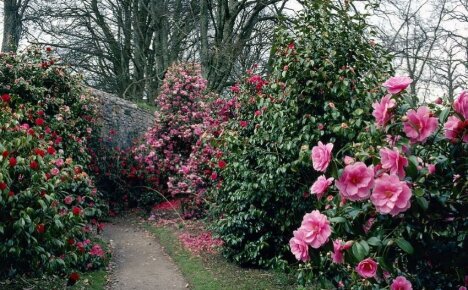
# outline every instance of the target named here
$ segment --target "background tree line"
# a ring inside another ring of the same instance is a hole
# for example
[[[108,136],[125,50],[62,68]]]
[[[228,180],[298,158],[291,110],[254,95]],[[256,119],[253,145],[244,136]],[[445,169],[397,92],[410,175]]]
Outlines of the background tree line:
[[[81,0],[3,0],[3,34],[2,51],[15,51],[22,42],[48,45],[55,48],[60,56],[74,69],[83,73],[89,85],[128,99],[140,99],[145,96],[152,100],[168,67],[175,61],[196,61],[202,64],[203,72],[209,83],[209,88],[219,92],[235,82],[252,65],[257,64],[262,68],[267,68],[275,26],[280,23],[288,25],[288,21],[300,8],[304,1],[279,0]],[[418,94],[424,98],[434,95],[433,88],[438,87],[444,90],[435,92],[449,100],[466,84],[468,77],[468,0],[381,0],[365,7],[360,1],[355,1],[357,9],[367,9],[371,17],[371,22],[379,29],[375,41],[384,46],[394,57],[394,65],[397,70],[410,76],[414,81],[411,86],[412,95]]]

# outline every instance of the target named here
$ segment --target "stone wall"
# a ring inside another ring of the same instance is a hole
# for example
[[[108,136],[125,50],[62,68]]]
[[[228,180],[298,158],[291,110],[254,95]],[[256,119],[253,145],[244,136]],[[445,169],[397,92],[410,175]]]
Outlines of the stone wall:
[[[101,135],[105,141],[108,141],[110,146],[117,146],[123,149],[130,147],[134,139],[140,137],[146,132],[148,128],[152,126],[154,121],[154,115],[149,111],[139,108],[136,104],[107,93],[93,89],[90,89],[91,94],[98,99],[100,110],[100,120],[102,123]]]

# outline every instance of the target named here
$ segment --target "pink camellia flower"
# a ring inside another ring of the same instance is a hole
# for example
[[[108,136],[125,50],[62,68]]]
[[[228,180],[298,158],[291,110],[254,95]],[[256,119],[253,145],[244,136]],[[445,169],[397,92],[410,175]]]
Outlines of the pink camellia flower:
[[[383,174],[381,177],[375,180],[375,185],[370,199],[378,211],[383,214],[390,214],[393,216],[405,211],[411,206],[410,199],[412,195],[411,191],[406,182],[399,180],[398,176],[394,175]]]
[[[325,145],[320,141],[319,141],[317,146],[314,146],[312,149],[311,159],[313,164],[313,168],[317,171],[325,172],[331,160],[331,152],[333,148],[333,144],[329,143]]]
[[[239,121],[240,126],[244,128],[248,126],[248,122],[246,121]]]
[[[350,156],[346,156],[345,155],[344,160],[345,165],[349,165],[353,163],[354,163],[355,160],[351,157]]]
[[[356,162],[356,163],[349,165],[345,167],[341,176],[335,183],[336,186],[339,190],[342,197],[349,200],[354,201],[363,200],[367,199],[370,195],[370,191],[374,183],[374,170],[372,166],[368,167],[362,162]]]
[[[392,99],[391,100],[391,95],[385,95],[381,100],[379,104],[379,102],[375,102],[372,106],[374,109],[372,115],[375,117],[377,126],[382,127],[386,125],[388,121],[392,118],[393,114],[391,113],[391,109],[393,109],[396,105],[396,101]]]
[[[435,164],[428,164],[427,167],[429,174],[434,174],[436,172],[436,168]]]
[[[468,119],[468,91],[463,91],[454,102],[453,106],[454,110],[458,113],[466,120]]]
[[[444,134],[446,138],[453,142],[456,142],[464,129],[464,124],[458,117],[454,116],[449,116],[444,126]]]
[[[385,82],[384,81],[383,86],[387,88],[388,92],[391,94],[396,94],[406,89],[413,81],[412,79],[406,76],[394,76],[396,77],[392,77]]]
[[[310,213],[305,214],[301,225],[300,230],[303,230],[305,234],[305,239],[303,240],[313,248],[318,248],[324,244],[327,240],[331,234],[331,229],[330,224],[326,216],[322,214],[317,210],[315,210]]]
[[[332,258],[333,263],[340,264],[344,262],[344,258],[342,240],[338,239],[333,241],[333,247],[334,251],[331,256]]]
[[[305,241],[305,233],[304,231],[299,229],[293,232],[293,238],[291,238],[289,244],[292,252],[298,261],[307,261],[310,259],[308,251],[308,245]]]
[[[50,172],[53,176],[55,176],[59,174],[60,172],[61,171],[57,168],[55,167],[51,169]]]
[[[61,157],[59,160],[58,158],[55,162],[55,165],[59,167],[62,167],[64,165],[64,161]]]
[[[69,195],[64,198],[64,203],[68,205],[69,205],[73,202],[74,198],[71,196]]]
[[[390,290],[412,290],[412,284],[406,278],[402,276],[397,276],[393,281],[390,287]]]
[[[379,153],[381,158],[382,168],[387,169],[389,169],[391,174],[395,174],[398,175],[401,179],[405,177],[405,174],[404,167],[408,166],[408,161],[406,157],[402,156],[398,150],[398,149],[394,148],[394,150],[393,150],[386,148],[382,148]]]
[[[94,244],[92,248],[89,253],[92,256],[103,257],[105,253],[99,244]]]
[[[407,119],[403,125],[403,130],[412,142],[424,142],[437,128],[438,123],[438,119],[434,117],[431,117],[431,112],[428,107],[422,106],[417,109],[417,111],[413,110],[409,110],[406,114]]]
[[[334,179],[335,178],[328,178],[328,179],[323,175],[322,175],[318,177],[318,178],[311,187],[310,190],[311,193],[316,195],[318,199],[321,199],[324,194],[332,183]]]
[[[378,265],[373,259],[369,258],[368,258],[364,260],[363,260],[357,265],[356,270],[359,275],[364,278],[370,278],[375,277]]]

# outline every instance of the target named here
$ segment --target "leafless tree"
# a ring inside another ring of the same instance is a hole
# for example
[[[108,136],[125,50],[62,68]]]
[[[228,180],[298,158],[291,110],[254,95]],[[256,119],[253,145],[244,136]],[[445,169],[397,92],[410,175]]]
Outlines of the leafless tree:
[[[238,0],[92,0],[75,1],[59,0],[50,0],[36,13],[41,15],[35,23],[36,29],[27,35],[30,42],[50,45],[57,48],[58,53],[74,68],[83,72],[89,84],[103,90],[116,93],[123,97],[149,95],[155,95],[165,71],[170,64],[177,61],[197,61],[202,63],[203,70],[211,89],[220,91],[232,81],[233,73],[238,73],[253,63],[253,59],[266,59],[272,40],[275,23],[285,7],[287,0]],[[39,38],[37,31],[43,32]]]

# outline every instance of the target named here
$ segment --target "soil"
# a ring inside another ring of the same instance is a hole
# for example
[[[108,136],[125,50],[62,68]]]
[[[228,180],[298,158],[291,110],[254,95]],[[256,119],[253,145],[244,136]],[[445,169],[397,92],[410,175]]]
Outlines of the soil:
[[[128,219],[119,218],[106,225],[103,235],[110,243],[112,254],[110,280],[108,284],[108,289],[115,290],[130,290],[134,289],[143,290],[161,290],[184,289],[189,288],[188,284],[174,263],[150,233],[140,228]]]

